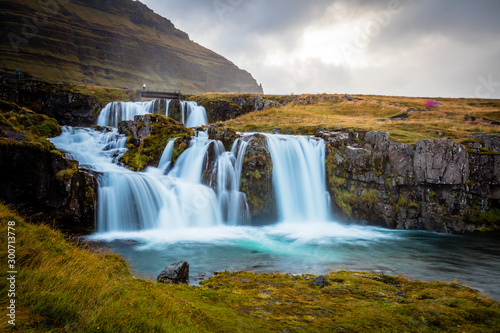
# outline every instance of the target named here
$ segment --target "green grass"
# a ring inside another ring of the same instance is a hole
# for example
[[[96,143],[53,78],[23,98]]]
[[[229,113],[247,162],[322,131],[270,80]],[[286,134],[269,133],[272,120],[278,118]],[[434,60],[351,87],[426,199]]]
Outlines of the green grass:
[[[291,276],[280,274],[255,274],[246,272],[222,273],[206,282],[200,287],[163,285],[133,277],[126,263],[120,256],[90,247],[68,238],[47,226],[30,224],[0,202],[0,224],[6,228],[8,221],[15,221],[17,270],[16,317],[16,330],[22,332],[60,332],[64,331],[103,332],[271,332],[295,331],[316,332],[343,330],[355,332],[373,331],[388,332],[432,332],[436,331],[463,332],[489,332],[500,326],[500,304],[466,287],[453,283],[411,281],[407,278],[346,271],[332,272],[326,276],[332,285],[320,289],[304,276]],[[6,304],[7,286],[6,279],[0,281],[2,304]],[[6,233],[1,233],[1,247],[6,248]],[[6,320],[1,320],[0,330],[5,331],[9,326]],[[2,251],[2,261],[6,261],[6,252]]]
[[[112,102],[119,101],[130,101],[133,96],[132,93],[127,94],[123,89],[107,88],[106,87],[92,86],[73,85],[66,88],[72,92],[79,93],[85,95],[93,96],[103,107]]]
[[[320,128],[326,128],[332,130],[344,129],[349,130],[386,131],[390,133],[392,140],[413,144],[422,139],[432,139],[447,138],[460,142],[467,139],[471,133],[486,133],[500,135],[500,128],[497,124],[500,119],[500,100],[492,100],[486,103],[482,100],[474,99],[439,99],[439,107],[431,110],[425,110],[422,106],[426,99],[420,98],[377,96],[361,96],[364,100],[347,101],[342,99],[342,95],[337,95],[335,101],[327,99],[320,100],[321,95],[313,95],[313,103],[304,105],[297,103],[290,103],[280,108],[272,108],[246,114],[224,123],[238,131],[244,132],[261,131],[268,132],[276,128],[298,134],[309,134]],[[407,113],[408,108],[417,108],[423,111]],[[306,101],[311,95],[294,96]],[[284,100],[285,96],[268,96],[275,99]],[[228,97],[220,94],[213,97],[224,99]],[[399,119],[402,115],[407,119]]]

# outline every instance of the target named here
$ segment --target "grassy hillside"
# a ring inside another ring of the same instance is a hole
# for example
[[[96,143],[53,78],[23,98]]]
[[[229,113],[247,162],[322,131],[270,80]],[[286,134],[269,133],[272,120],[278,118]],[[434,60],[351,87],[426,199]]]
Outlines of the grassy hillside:
[[[350,96],[346,98],[342,95],[294,95],[295,101],[279,108],[271,108],[258,112],[250,113],[224,123],[239,131],[270,131],[274,128],[279,128],[284,131],[295,131],[299,129],[303,134],[320,127],[387,131],[391,133],[391,139],[406,143],[413,143],[426,138],[449,138],[457,141],[466,140],[471,133],[479,133],[500,134],[500,100],[468,99],[435,99],[438,105],[434,107],[427,107],[428,98],[420,98],[377,96]],[[263,96],[271,100],[285,100],[286,96]],[[218,99],[222,99],[224,95],[214,94]]]
[[[93,84],[111,87],[139,89],[145,82],[150,89],[181,90],[185,93],[197,93],[211,91],[262,92],[256,82],[248,72],[241,70],[225,58],[189,40],[188,35],[174,27],[170,21],[159,16],[138,1],[126,0],[92,1],[76,0],[52,2],[55,6],[44,7],[42,2],[35,0],[9,0],[1,2],[0,21],[4,34],[0,43],[0,70],[13,74],[18,67],[25,74],[52,81]],[[26,22],[33,24],[35,19],[38,25],[31,30]]]
[[[309,276],[296,276],[276,274],[222,273],[206,282],[200,287],[159,285],[148,280],[138,279],[131,275],[125,261],[117,255],[94,249],[45,226],[30,224],[0,202],[0,223],[6,229],[9,221],[15,221],[16,247],[16,326],[14,331],[29,332],[79,331],[84,332],[291,332],[314,332],[340,330],[354,332],[368,331],[391,332],[395,331],[420,332],[444,331],[455,332],[491,332],[500,326],[500,304],[466,287],[453,283],[411,281],[405,278],[344,271],[334,272],[326,276],[331,285],[321,289],[312,283]],[[8,286],[5,278],[0,281],[2,304],[7,304]],[[0,240],[1,246],[7,248],[6,232],[2,232]],[[6,320],[1,320],[0,330],[6,331],[9,326]],[[2,260],[6,262],[6,251],[2,251]]]

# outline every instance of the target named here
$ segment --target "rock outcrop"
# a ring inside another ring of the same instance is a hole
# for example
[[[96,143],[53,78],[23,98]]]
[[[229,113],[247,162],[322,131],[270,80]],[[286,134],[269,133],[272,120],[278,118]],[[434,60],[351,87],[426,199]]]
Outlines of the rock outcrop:
[[[161,272],[157,278],[157,283],[172,284],[188,284],[189,280],[189,264],[184,261],[179,261],[181,262],[174,263],[168,266]]]
[[[334,211],[339,212],[342,217],[352,220],[364,220],[371,224],[378,224],[392,228],[429,230],[447,233],[459,233],[470,232],[480,229],[489,230],[497,228],[500,217],[500,188],[499,175],[500,168],[499,137],[485,135],[473,135],[467,147],[450,140],[421,140],[415,145],[403,144],[389,140],[389,132],[336,132],[320,131],[316,134],[327,142],[327,160],[326,165],[329,189],[333,199]]]
[[[209,123],[213,123],[219,121],[224,121],[235,118],[244,114],[272,107],[277,107],[281,106],[280,102],[268,99],[258,95],[239,95],[233,94],[215,95],[209,94],[207,95],[199,95],[189,98],[189,100],[194,101],[205,108]]]
[[[330,285],[330,282],[322,275],[320,275],[312,281],[312,283],[320,288],[323,288]]]
[[[251,112],[256,112],[273,107],[281,107],[288,104],[308,105],[326,100],[335,100],[335,96],[331,95],[290,95],[272,96],[248,94],[203,94],[187,98],[194,101],[206,109],[208,121],[211,123],[221,121],[226,121]]]
[[[137,171],[142,171],[149,166],[157,166],[163,152],[169,140],[175,138],[180,138],[175,142],[172,160],[174,163],[182,152],[189,147],[189,142],[193,134],[191,129],[186,128],[172,119],[162,115],[151,114],[136,116],[132,121],[124,121],[119,123],[119,132],[128,136],[127,143],[128,152],[119,159],[132,170]]]
[[[17,205],[21,211],[32,216],[35,220],[46,221],[54,221],[57,226],[72,232],[81,233],[93,231],[94,225],[94,213],[97,185],[95,177],[88,172],[78,169],[78,162],[64,158],[60,152],[50,143],[44,146],[38,143],[23,143],[12,140],[0,140],[0,199],[8,203]]]
[[[96,116],[100,108],[100,104],[93,98],[87,95],[71,92],[71,87],[57,84],[51,84],[46,82],[31,80],[22,80],[20,81],[3,78],[0,82],[0,99],[22,106],[40,114],[44,114],[57,120],[60,125],[79,126],[91,126],[95,124],[96,120]]]
[[[249,142],[245,155],[242,169],[240,189],[246,195],[253,224],[272,222],[276,221],[277,217],[277,210],[275,197],[272,180],[273,163],[270,152],[267,147],[267,139],[264,135],[258,134],[246,136],[243,139]]]

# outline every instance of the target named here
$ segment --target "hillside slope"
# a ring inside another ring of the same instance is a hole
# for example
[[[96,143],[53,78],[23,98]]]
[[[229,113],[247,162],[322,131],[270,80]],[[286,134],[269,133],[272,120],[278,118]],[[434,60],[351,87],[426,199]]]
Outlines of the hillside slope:
[[[170,21],[156,14],[146,6],[138,1],[126,0],[56,0],[40,2],[36,0],[7,0],[1,2],[0,17],[3,34],[0,44],[0,71],[13,74],[18,67],[23,73],[48,80],[77,83],[90,83],[112,87],[127,87],[131,89],[139,89],[145,82],[149,88],[164,90],[180,90],[184,93],[196,93],[212,91],[252,92],[261,93],[262,89],[251,75],[221,56],[189,40],[187,34],[175,28]]]

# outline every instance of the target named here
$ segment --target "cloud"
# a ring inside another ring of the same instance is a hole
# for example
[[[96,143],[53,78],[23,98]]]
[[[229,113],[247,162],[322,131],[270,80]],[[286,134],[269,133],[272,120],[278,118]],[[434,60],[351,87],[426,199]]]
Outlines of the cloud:
[[[262,82],[266,93],[337,92],[423,96],[473,97],[481,77],[492,76],[495,82],[500,82],[500,20],[496,19],[500,11],[500,1],[486,0],[475,2],[463,0],[318,0],[313,2],[304,0],[249,0],[142,0],[152,9],[171,20],[177,27],[189,34],[194,41],[226,57],[240,67],[250,71],[258,82]],[[490,97],[500,98],[500,86],[490,93]]]

